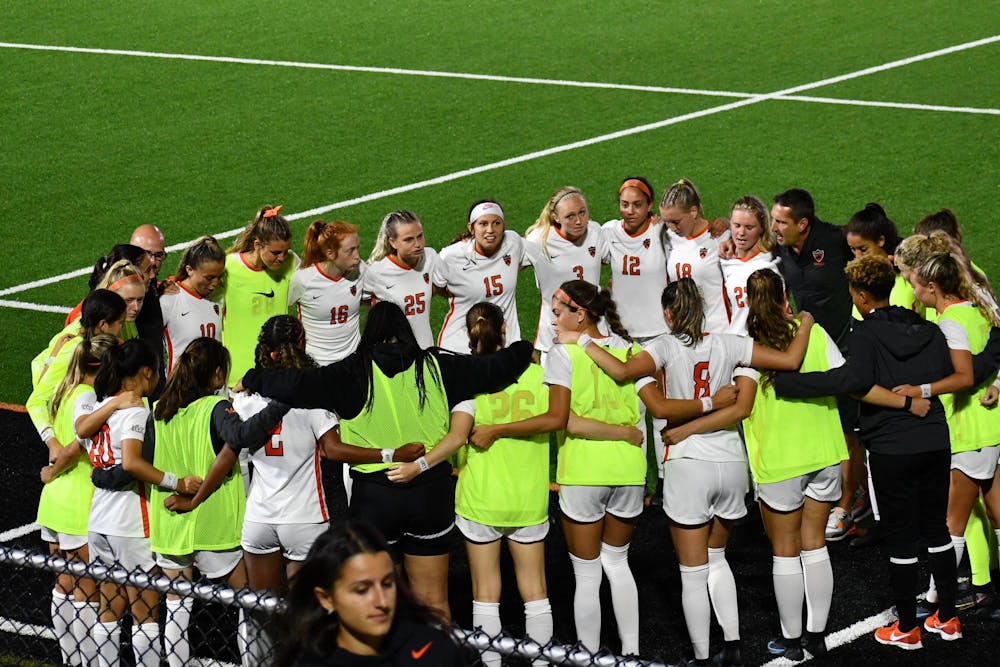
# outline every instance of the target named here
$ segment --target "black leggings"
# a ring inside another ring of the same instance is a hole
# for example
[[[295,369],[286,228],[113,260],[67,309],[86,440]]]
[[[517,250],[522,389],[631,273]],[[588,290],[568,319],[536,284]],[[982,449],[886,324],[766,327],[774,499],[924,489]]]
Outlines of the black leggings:
[[[890,557],[897,559],[909,559],[917,557],[921,546],[928,549],[952,544],[946,521],[950,483],[951,451],[946,449],[930,452],[900,455],[890,455],[870,452],[869,463],[874,487],[877,491],[880,516],[880,525]]]

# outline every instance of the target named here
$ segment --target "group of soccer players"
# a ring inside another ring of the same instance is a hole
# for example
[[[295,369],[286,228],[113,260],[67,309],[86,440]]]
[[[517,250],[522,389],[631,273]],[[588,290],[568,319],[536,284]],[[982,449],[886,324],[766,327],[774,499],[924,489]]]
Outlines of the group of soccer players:
[[[163,235],[147,224],[96,264],[90,294],[32,365],[33,392],[26,405],[50,456],[38,520],[54,553],[190,578],[192,567],[234,585],[279,592],[330,520],[320,474],[320,458],[343,461],[351,514],[367,518],[384,534],[418,598],[448,618],[448,540],[456,525],[465,539],[473,580],[473,623],[492,635],[500,632],[499,544],[506,536],[515,564],[528,636],[543,644],[552,638],[552,616],[544,573],[544,541],[548,531],[549,445],[556,446],[560,509],[575,579],[574,618],[579,642],[595,653],[600,647],[599,583],[608,577],[623,654],[639,653],[638,594],[628,562],[629,541],[646,496],[646,443],[651,442],[682,581],[681,601],[693,651],[681,664],[709,664],[712,610],[725,634],[716,664],[741,664],[737,587],[724,553],[731,524],[747,514],[746,496],[752,489],[774,550],[773,575],[782,633],[768,650],[793,660],[822,653],[834,579],[825,541],[845,536],[859,496],[874,507],[881,479],[865,475],[866,427],[878,445],[878,470],[896,470],[875,434],[872,415],[908,420],[939,419],[944,434],[926,448],[954,452],[950,475],[934,477],[934,563],[961,558],[969,517],[980,493],[992,513],[1000,427],[988,337],[999,317],[991,285],[963,251],[957,221],[945,210],[924,219],[902,249],[895,225],[878,204],[867,204],[843,229],[819,220],[806,190],[788,189],[767,205],[754,195],[737,198],[727,219],[708,220],[696,186],[681,178],[657,198],[648,180],[631,176],[617,188],[621,218],[600,225],[590,219],[586,197],[574,186],[556,189],[524,236],[509,228],[500,201],[474,201],[458,237],[439,252],[425,246],[423,221],[410,210],[385,215],[366,263],[358,225],[317,219],[306,231],[301,258],[291,251],[293,231],[277,206],[263,206],[227,251],[208,235],[185,249],[174,275],[160,283]],[[171,665],[186,662],[190,600],[169,595],[162,640],[151,593],[61,578],[53,592],[53,618],[66,664],[118,664],[119,619],[130,610],[136,663],[157,665],[164,641]],[[894,308],[928,325],[926,347],[906,353],[945,356],[936,376],[887,374],[848,384],[855,398],[799,388],[793,373],[851,373],[851,321],[878,321]],[[953,568],[937,568],[925,604],[939,602],[920,625],[904,575],[892,578],[901,620],[875,634],[878,641],[909,649],[921,646],[921,627],[947,640],[960,639]],[[521,343],[516,284],[530,266],[542,301],[534,344]],[[894,574],[916,562],[895,496],[884,514]],[[239,626],[246,662],[267,661],[267,624],[247,615]],[[975,567],[988,543],[981,525],[970,525],[969,551]],[[429,318],[434,295],[448,299],[449,311],[439,328]],[[610,265],[611,283],[600,287],[602,265]],[[482,660],[499,665],[500,655],[487,651]],[[895,489],[891,473],[881,473],[886,489]],[[364,330],[358,314],[371,307]]]

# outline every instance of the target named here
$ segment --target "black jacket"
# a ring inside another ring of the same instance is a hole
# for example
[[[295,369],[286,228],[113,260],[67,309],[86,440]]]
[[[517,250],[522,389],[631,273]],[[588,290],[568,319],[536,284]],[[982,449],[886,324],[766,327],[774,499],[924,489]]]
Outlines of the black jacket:
[[[301,667],[459,667],[469,664],[462,656],[458,647],[448,635],[438,629],[408,621],[399,621],[394,626],[381,652],[375,656],[360,656],[338,648],[326,656],[318,657],[300,658],[295,664]]]

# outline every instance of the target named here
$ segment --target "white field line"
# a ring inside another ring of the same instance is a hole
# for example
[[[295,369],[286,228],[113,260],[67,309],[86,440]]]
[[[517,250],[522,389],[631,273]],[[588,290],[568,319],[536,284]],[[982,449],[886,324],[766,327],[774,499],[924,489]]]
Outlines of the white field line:
[[[529,153],[401,186],[342,201],[286,216],[287,220],[292,220],[321,215],[331,211],[400,194],[545,157],[666,127],[688,121],[743,107],[901,67],[918,62],[1000,41],[1000,34],[932,51],[844,74],[764,94],[755,95],[733,102],[727,103],[614,132]],[[22,284],[0,290],[1,297],[86,274],[90,269],[83,268],[55,276]],[[216,234],[216,238],[226,238],[238,234],[242,227]],[[39,48],[46,50],[81,50],[74,47],[34,47],[29,44],[21,47]],[[194,240],[170,246],[167,250],[171,251],[184,248]],[[177,57],[171,54],[161,54],[155,57]],[[196,56],[197,59],[212,60],[206,56]],[[0,42],[0,47],[11,44]]]
[[[53,628],[44,626],[25,623],[17,620],[0,617],[0,631],[25,636],[34,637],[38,637],[55,641],[56,636]]]
[[[0,533],[0,543],[5,543],[25,536],[39,530],[40,526],[36,523],[31,523]]]
[[[857,639],[873,633],[875,629],[888,624],[896,618],[889,608],[879,613],[858,621],[847,627],[827,635],[825,639],[828,652],[838,647],[852,642]],[[803,661],[793,662],[783,657],[777,657],[766,663],[761,667],[774,667],[799,664]],[[805,661],[812,658],[807,654]]]
[[[865,100],[807,96],[790,95],[774,98],[778,100],[852,106],[889,108],[913,110],[992,115],[1000,115],[1000,109],[971,107],[961,107],[941,105],[932,105],[912,103]]]
[[[61,313],[69,313],[71,309],[67,307],[26,302],[11,300],[0,299],[0,307],[6,307],[44,312]]]

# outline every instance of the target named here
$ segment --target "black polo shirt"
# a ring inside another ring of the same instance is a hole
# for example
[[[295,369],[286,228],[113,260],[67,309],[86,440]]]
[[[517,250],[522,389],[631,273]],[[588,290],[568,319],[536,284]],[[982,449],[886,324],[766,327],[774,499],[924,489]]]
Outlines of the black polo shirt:
[[[798,309],[810,312],[835,341],[842,352],[846,352],[847,338],[851,328],[852,302],[844,269],[853,256],[848,246],[843,228],[818,220],[812,224],[800,253],[796,254],[790,246],[779,246],[778,250],[781,260],[779,267],[788,289]]]

